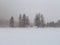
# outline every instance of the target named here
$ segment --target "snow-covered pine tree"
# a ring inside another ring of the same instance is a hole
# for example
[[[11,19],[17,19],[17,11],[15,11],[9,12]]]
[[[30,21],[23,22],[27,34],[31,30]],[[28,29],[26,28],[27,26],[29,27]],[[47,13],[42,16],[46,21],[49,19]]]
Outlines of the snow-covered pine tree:
[[[41,27],[44,27],[45,26],[44,19],[43,15],[41,13]]]
[[[19,18],[19,27],[22,27],[22,15],[20,13]]]
[[[14,17],[12,16],[10,20],[10,27],[14,27]]]
[[[27,15],[23,14],[22,22],[22,26],[25,27],[26,27],[26,16]]]
[[[30,17],[26,16],[26,26],[29,26],[30,22],[29,18]]]
[[[35,18],[35,26],[40,27],[40,14],[37,14]]]

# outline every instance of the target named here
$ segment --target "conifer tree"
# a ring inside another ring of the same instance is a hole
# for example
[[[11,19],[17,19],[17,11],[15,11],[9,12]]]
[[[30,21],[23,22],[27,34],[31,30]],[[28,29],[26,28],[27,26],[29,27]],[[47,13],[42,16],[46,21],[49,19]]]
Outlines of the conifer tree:
[[[30,17],[26,16],[26,26],[29,26],[30,23],[29,18]]]
[[[19,27],[22,27],[22,17],[20,13],[19,20]]]
[[[42,14],[41,17],[41,26],[44,27],[45,26],[44,22],[44,18]]]
[[[22,25],[24,27],[26,27],[26,16],[27,15],[23,14]]]
[[[40,27],[40,15],[37,14],[35,18],[35,26]]]
[[[10,20],[10,27],[14,27],[14,17],[12,16]]]

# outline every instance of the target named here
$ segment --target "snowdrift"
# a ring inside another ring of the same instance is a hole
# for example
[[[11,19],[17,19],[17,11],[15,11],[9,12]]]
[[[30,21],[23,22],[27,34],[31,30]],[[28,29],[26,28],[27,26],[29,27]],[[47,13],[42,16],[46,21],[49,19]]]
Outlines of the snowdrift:
[[[60,45],[60,28],[0,28],[0,45]]]

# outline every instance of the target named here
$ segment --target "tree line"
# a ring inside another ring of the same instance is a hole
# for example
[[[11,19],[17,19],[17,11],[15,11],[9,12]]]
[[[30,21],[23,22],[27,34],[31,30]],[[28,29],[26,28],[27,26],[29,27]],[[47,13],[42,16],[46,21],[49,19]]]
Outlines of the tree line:
[[[36,14],[33,25],[30,23],[29,17],[27,16],[26,15],[26,14],[21,15],[20,13],[19,18],[18,28],[19,27],[28,27],[32,25],[32,26],[35,25],[33,26],[40,27],[45,27],[44,16],[41,14]],[[14,25],[15,21],[14,23],[14,18],[13,15],[10,19],[10,25],[9,23],[10,27],[16,27]]]

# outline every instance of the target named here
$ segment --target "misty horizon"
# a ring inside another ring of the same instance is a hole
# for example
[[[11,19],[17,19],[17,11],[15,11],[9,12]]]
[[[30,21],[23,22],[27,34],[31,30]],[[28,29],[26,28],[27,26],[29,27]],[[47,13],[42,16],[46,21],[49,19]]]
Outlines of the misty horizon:
[[[46,22],[55,21],[60,20],[60,5],[59,7],[60,1],[58,0],[0,0],[0,8],[1,6],[0,11],[0,19],[4,19],[9,20],[11,17],[12,15],[16,21],[18,21],[19,15],[22,14],[23,16],[24,12],[28,17],[29,15],[30,20],[32,20],[33,21],[36,14],[38,13],[43,14]]]

